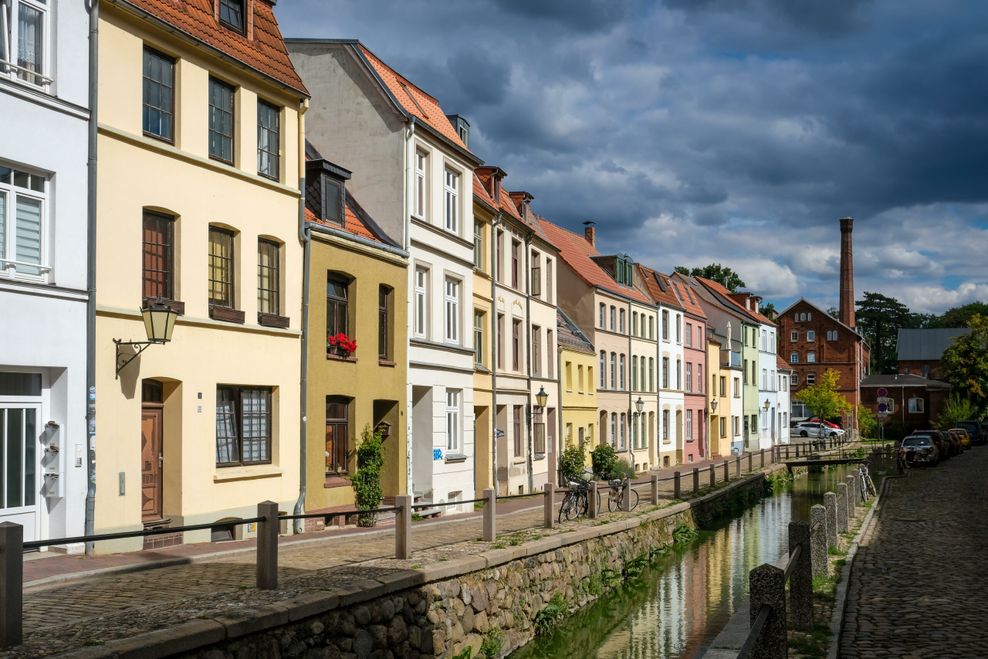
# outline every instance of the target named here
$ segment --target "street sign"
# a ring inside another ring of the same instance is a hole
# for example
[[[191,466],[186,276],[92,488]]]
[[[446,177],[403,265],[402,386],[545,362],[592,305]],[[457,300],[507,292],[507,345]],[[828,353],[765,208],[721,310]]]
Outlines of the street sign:
[[[880,398],[886,397],[888,394],[888,390],[884,387],[880,387],[877,391],[877,396]]]
[[[878,413],[881,414],[885,414],[888,412],[888,408],[887,404],[883,402],[878,405]]]

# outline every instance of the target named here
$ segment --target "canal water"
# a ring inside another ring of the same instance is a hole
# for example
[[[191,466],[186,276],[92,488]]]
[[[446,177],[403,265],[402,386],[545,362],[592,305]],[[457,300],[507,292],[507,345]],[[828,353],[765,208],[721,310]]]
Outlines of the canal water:
[[[765,499],[736,517],[724,520],[701,532],[699,538],[690,545],[673,549],[655,562],[639,581],[575,614],[550,636],[539,638],[512,654],[512,659],[560,658],[573,659],[588,657],[645,659],[675,657],[700,657],[747,597],[748,572],[762,563],[777,561],[788,549],[788,522],[795,520],[809,520],[810,506],[822,502],[824,492],[831,490],[851,471],[849,467],[832,467],[823,471],[801,476],[779,493]]]

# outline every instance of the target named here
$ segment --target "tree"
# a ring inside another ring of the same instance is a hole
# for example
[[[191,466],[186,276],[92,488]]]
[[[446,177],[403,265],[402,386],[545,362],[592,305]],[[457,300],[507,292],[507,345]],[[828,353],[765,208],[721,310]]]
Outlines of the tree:
[[[988,398],[988,316],[974,315],[968,324],[972,331],[970,334],[957,337],[945,351],[941,360],[945,381],[952,385],[954,393],[972,402],[979,410],[984,409]]]
[[[856,409],[859,433],[863,437],[871,438],[875,436],[875,432],[878,426],[877,418],[870,408],[865,406],[859,405]]]
[[[564,449],[560,455],[559,464],[559,470],[564,484],[582,479],[585,468],[585,452],[579,445],[573,444]]]
[[[933,326],[943,328],[952,328],[967,327],[973,316],[977,315],[988,317],[988,303],[980,302],[973,302],[968,304],[952,308],[948,310],[941,316],[937,318]]]
[[[864,292],[864,299],[857,301],[856,319],[858,330],[866,337],[871,349],[871,373],[897,374],[897,336],[899,328],[914,326],[916,319],[908,307],[895,298],[872,292]]]
[[[972,401],[957,394],[952,394],[947,400],[936,422],[940,429],[948,429],[957,427],[957,423],[964,420],[977,419],[979,415],[979,411],[976,405]]]
[[[760,305],[760,313],[769,318],[774,319],[778,312],[773,302],[767,302]]]
[[[746,283],[742,280],[740,276],[728,266],[724,266],[718,263],[713,263],[702,267],[689,268],[685,266],[676,266],[675,271],[688,276],[697,276],[716,281],[722,284],[731,292],[736,292],[740,289],[747,287]]]
[[[815,384],[806,387],[795,394],[794,398],[808,407],[821,419],[827,420],[837,418],[851,409],[850,403],[836,390],[840,380],[840,373],[834,369],[827,369]]]

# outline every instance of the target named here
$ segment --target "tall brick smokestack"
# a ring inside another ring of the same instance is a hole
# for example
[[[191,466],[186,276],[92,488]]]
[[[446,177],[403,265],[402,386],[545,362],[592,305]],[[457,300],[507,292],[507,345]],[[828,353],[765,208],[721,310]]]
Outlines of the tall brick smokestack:
[[[853,217],[840,218],[841,243],[840,256],[840,287],[839,320],[846,325],[855,328],[855,311],[852,238]]]

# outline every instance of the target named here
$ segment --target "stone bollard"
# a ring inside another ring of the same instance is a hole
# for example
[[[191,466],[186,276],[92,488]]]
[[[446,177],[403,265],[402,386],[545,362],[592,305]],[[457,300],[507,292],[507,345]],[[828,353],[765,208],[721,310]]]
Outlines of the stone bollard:
[[[555,519],[554,512],[554,496],[555,498],[554,484],[550,482],[544,483],[544,528],[554,528]]]
[[[753,625],[763,607],[768,607],[769,612],[762,630],[755,643],[750,656],[761,658],[786,658],[788,643],[787,637],[785,593],[785,575],[784,571],[770,564],[762,564],[749,572],[749,585],[750,605],[749,624]]]
[[[588,501],[588,510],[587,514],[589,519],[596,519],[599,513],[599,505],[600,499],[598,498],[597,485],[597,481],[590,481],[588,486],[589,488],[587,493]]]
[[[713,488],[716,484],[716,474],[715,465],[711,463],[709,470],[709,476],[710,486]]]
[[[752,453],[748,451],[747,456],[747,470],[749,474],[752,473],[753,469],[752,462]]]
[[[729,480],[729,461],[725,460],[724,464],[723,462],[724,481],[726,484]]]
[[[824,504],[826,512],[826,528],[827,546],[837,548],[837,495],[833,492],[826,492],[824,495]]]
[[[741,474],[741,459],[739,455],[735,460],[735,474],[737,478],[740,478]]]
[[[408,495],[399,495],[395,497],[396,516],[395,523],[395,555],[396,559],[406,559],[410,558],[411,548],[412,504],[413,506],[412,496]]]
[[[692,472],[693,480],[693,494],[696,495],[699,489],[699,468],[694,467]]]
[[[650,492],[652,505],[657,505],[659,500],[659,496],[658,475],[652,473],[650,481],[651,488]]]
[[[765,467],[765,449],[761,449],[760,452],[760,467],[763,468]]]
[[[620,505],[620,510],[624,512],[630,512],[631,508],[631,501],[632,483],[629,479],[626,486],[622,490]]]
[[[280,521],[279,523],[278,504],[271,501],[265,501],[257,504],[257,517],[261,519],[257,526],[256,557],[256,588],[264,590],[273,590],[278,588],[278,540]]]
[[[847,494],[847,485],[844,483],[838,483],[836,487],[837,491],[837,527],[839,532],[847,532],[849,528]]]
[[[849,520],[856,517],[856,496],[857,498],[856,477],[849,475],[844,478],[847,485],[847,490],[848,500],[847,498]]]
[[[800,458],[800,448],[801,444],[797,443],[795,446],[795,458],[798,459]]]
[[[0,522],[0,647],[5,648],[21,644],[23,639],[23,617],[22,613],[23,593],[23,526],[10,522]]]
[[[810,526],[808,522],[802,521],[790,522],[788,530],[790,557],[798,546],[799,553],[789,579],[789,605],[792,613],[794,628],[804,631],[810,631],[813,627],[813,603],[811,554],[810,539]]]
[[[494,541],[496,537],[496,491],[492,488],[488,488],[483,491],[483,497],[485,500],[483,511],[483,540],[490,542]]]
[[[828,570],[826,509],[823,505],[817,504],[811,507],[810,516],[810,524],[811,560],[813,576],[827,576]]]

